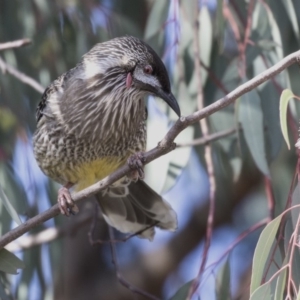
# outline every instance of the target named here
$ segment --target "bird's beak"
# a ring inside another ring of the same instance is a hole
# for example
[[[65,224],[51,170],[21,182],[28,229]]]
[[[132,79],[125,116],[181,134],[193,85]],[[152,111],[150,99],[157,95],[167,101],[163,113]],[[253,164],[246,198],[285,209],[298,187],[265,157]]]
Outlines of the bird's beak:
[[[174,96],[171,92],[169,93],[164,92],[162,89],[158,89],[160,90],[156,91],[156,95],[164,100],[172,109],[180,118],[181,114],[180,108],[175,97]]]

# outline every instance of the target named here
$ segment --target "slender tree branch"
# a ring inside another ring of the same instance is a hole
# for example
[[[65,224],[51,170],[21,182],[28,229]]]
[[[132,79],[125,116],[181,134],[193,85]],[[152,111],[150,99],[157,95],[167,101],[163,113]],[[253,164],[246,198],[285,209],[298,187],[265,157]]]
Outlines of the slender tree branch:
[[[45,89],[42,85],[32,78],[21,72],[16,69],[8,64],[0,57],[0,68],[2,72],[2,73],[6,73],[6,72],[15,77],[22,82],[30,86],[37,91],[42,94],[43,93]]]
[[[18,40],[10,42],[2,43],[0,43],[0,51],[14,48],[18,48],[26,45],[31,44],[31,40],[26,38],[24,39]]]
[[[242,232],[235,240],[222,254],[219,258],[208,266],[207,269],[211,268],[219,264],[235,247],[242,241],[252,233],[255,231],[268,224],[271,220],[270,218],[266,218],[262,220],[253,225],[249,228]]]
[[[193,140],[190,142],[177,144],[177,148],[182,147],[194,146],[205,145],[212,142],[227,136],[234,134],[237,130],[237,128],[235,127],[226,130],[211,134],[207,136],[204,136],[200,138]],[[239,129],[241,129],[240,127]]]
[[[300,50],[289,55],[270,68],[241,85],[224,97],[210,105],[185,117],[183,116],[173,125],[160,143],[153,149],[145,153],[144,158],[144,164],[147,164],[159,157],[168,153],[175,148],[174,140],[180,132],[189,126],[229,105],[244,94],[252,90],[264,82],[278,74],[288,67],[300,60]],[[1,249],[10,242],[16,239],[31,229],[55,216],[59,215],[59,209],[57,204],[51,207],[51,208],[28,220],[19,226],[5,234],[0,239],[0,249]],[[131,171],[128,165],[125,165],[102,180],[83,190],[72,195],[74,201],[80,201],[106,188],[113,183],[124,176]]]
[[[208,177],[209,183],[209,211],[207,219],[207,225],[206,234],[202,259],[199,269],[198,273],[189,290],[188,294],[187,299],[191,299],[193,295],[196,291],[200,284],[203,273],[205,270],[209,250],[211,242],[213,229],[214,225],[215,203],[216,182],[215,177],[215,172],[213,163],[212,148],[211,143],[206,143],[204,150],[204,156],[207,168]],[[204,108],[204,102],[202,82],[201,73],[200,50],[200,37],[199,39],[200,31],[199,32],[200,25],[198,20],[199,10],[199,3],[198,5],[198,11],[196,11],[196,20],[194,26],[194,42],[193,40],[195,63],[195,69],[197,81],[197,88],[198,86],[197,95],[198,109],[201,110]],[[200,120],[200,128],[202,132],[204,138],[209,137],[209,131],[208,120],[205,118]]]
[[[84,214],[69,224],[63,227],[51,227],[43,230],[38,233],[25,236],[16,241],[12,242],[6,246],[6,249],[13,252],[18,251],[25,250],[42,244],[51,242],[57,239],[67,235],[72,235],[83,226],[89,223],[92,218],[91,214]]]

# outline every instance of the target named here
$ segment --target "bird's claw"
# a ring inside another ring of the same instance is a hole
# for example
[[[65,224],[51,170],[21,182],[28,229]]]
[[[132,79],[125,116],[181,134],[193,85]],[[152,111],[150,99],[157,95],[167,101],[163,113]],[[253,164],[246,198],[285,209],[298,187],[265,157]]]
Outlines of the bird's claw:
[[[74,215],[78,213],[79,212],[79,208],[78,207],[72,199],[69,190],[65,187],[63,187],[59,189],[58,194],[58,203],[61,214],[68,216],[71,214]]]
[[[139,179],[143,180],[145,176],[144,171],[144,163],[143,165],[144,158],[144,154],[141,152],[134,154],[128,158],[127,162],[132,171],[128,176],[131,180],[136,181]]]

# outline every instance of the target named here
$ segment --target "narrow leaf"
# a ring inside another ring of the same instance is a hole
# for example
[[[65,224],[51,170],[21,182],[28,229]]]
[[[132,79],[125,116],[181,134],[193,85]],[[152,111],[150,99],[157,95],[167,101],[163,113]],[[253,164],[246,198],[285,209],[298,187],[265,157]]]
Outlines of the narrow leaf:
[[[255,290],[253,294],[251,294],[250,300],[273,300],[271,296],[271,292],[270,283],[267,283],[259,287]]]
[[[287,125],[287,117],[286,119],[288,105],[290,98],[291,100],[294,96],[294,94],[288,89],[286,89],[281,93],[279,106],[280,114],[280,124],[282,133],[285,140],[287,144],[288,149],[290,149],[290,145],[289,141]]]
[[[181,287],[172,298],[168,299],[171,300],[184,300],[186,299],[188,295],[189,289],[194,280],[194,279],[186,283],[182,286]]]
[[[0,250],[0,270],[7,273],[14,274],[18,274],[17,271],[19,269],[23,269],[25,266],[23,262],[16,256],[14,254],[3,248],[3,249]]]
[[[297,295],[297,299],[295,300],[300,300],[300,288]]]
[[[218,273],[217,277],[216,288],[216,294],[217,292],[216,299],[219,300],[229,300],[231,299],[230,282],[230,268],[229,259],[227,259],[227,260],[223,266]]]
[[[293,6],[292,0],[282,0],[282,2],[286,10],[291,22],[292,26],[293,29],[296,37],[300,36],[299,35],[299,30],[297,18],[295,8]]]
[[[2,201],[8,212],[14,221],[19,225],[21,225],[22,224],[21,219],[20,219],[18,214],[14,208],[3,190],[1,184],[0,186],[0,200]]]
[[[261,282],[264,270],[265,265],[267,261],[268,256],[273,243],[280,223],[282,218],[282,214],[269,223],[262,232],[260,236],[254,253],[252,270],[250,290],[250,294],[253,294],[255,290],[259,287]]]
[[[165,0],[162,0],[158,1],[154,1],[150,14],[147,20],[147,23],[145,31],[145,39],[147,40],[149,39],[160,31],[163,27],[164,22],[166,21],[169,5],[169,1]]]
[[[265,9],[267,14],[266,14],[270,24],[272,37],[274,42],[276,43],[277,47],[275,48],[278,56],[278,59],[282,59],[284,56],[282,43],[280,31],[277,23],[272,11],[268,6],[264,6]]]
[[[275,292],[274,296],[274,300],[279,300],[283,299],[285,287],[286,282],[286,278],[287,268],[284,268],[280,273],[277,279]],[[287,255],[283,263],[283,266],[287,263],[288,257]]]
[[[242,96],[239,107],[239,120],[242,125],[247,145],[254,160],[257,166],[263,174],[269,176],[269,170],[266,157],[264,131],[263,115],[261,107],[260,98],[258,94],[254,89],[248,93]]]

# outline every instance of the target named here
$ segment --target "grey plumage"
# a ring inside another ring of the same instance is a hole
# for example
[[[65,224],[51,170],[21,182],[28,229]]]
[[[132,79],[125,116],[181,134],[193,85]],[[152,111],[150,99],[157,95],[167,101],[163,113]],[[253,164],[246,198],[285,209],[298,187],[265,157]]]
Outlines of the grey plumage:
[[[37,130],[34,136],[34,151],[36,159],[44,173],[64,185],[74,185],[77,190],[84,188],[108,175],[126,162],[130,155],[140,152],[145,151],[146,141],[146,120],[147,114],[143,98],[150,93],[160,96],[180,115],[180,110],[174,97],[171,93],[169,80],[166,69],[158,56],[148,45],[133,37],[120,37],[104,43],[98,44],[89,51],[77,65],[54,81],[45,91],[37,110]],[[177,226],[176,215],[169,205],[143,182],[131,183],[130,178],[124,178],[96,197],[109,224],[124,232],[136,232],[154,223],[159,227],[173,231]],[[149,229],[141,235],[152,239],[154,233],[154,229]]]

